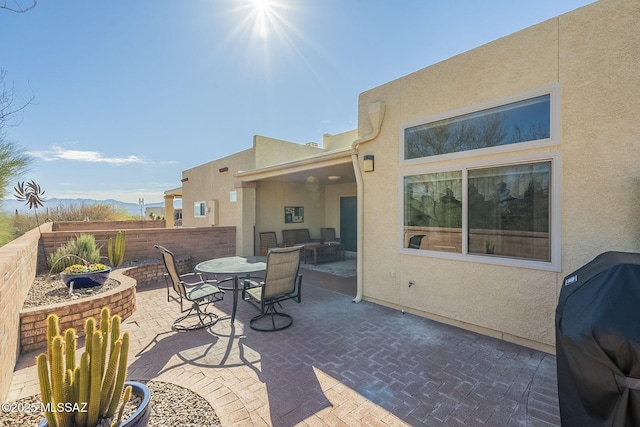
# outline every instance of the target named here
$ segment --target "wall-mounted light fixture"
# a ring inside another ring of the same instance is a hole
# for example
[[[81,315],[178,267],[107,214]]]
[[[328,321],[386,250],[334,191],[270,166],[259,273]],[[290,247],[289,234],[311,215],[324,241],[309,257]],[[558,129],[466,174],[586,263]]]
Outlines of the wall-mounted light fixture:
[[[223,167],[219,169],[219,173],[227,172],[228,171],[228,167]]]
[[[374,171],[374,155],[364,155],[363,158],[363,168],[364,172],[370,172]]]

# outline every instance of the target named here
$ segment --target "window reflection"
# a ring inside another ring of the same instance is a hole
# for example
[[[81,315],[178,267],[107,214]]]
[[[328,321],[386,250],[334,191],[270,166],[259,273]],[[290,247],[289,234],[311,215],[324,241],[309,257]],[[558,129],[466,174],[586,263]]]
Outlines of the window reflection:
[[[551,261],[550,238],[550,205],[551,161],[486,168],[466,169],[467,191],[463,194],[463,173],[459,171],[404,176],[404,248],[462,253],[463,239],[467,241],[467,253],[472,254],[546,261]],[[467,219],[466,229],[462,228],[463,214]]]
[[[550,94],[545,95],[492,108],[412,127],[405,129],[404,142],[405,147],[404,154],[405,160],[504,145],[550,138]]]
[[[405,242],[404,247],[415,249],[426,249],[431,250],[460,252],[462,239],[461,235],[462,217],[462,175],[460,171],[417,175],[405,177]]]
[[[550,186],[551,162],[473,170],[468,171],[468,201],[469,253],[496,255],[550,261],[549,219],[550,211]]]

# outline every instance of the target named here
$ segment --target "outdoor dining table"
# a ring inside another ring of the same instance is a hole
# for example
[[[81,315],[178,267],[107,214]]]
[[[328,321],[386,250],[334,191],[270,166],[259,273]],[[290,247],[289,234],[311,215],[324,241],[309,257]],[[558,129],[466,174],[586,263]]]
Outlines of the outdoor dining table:
[[[207,275],[223,276],[228,275],[232,276],[233,282],[233,286],[229,287],[217,285],[222,290],[228,290],[233,291],[233,305],[231,319],[231,323],[234,323],[237,308],[239,288],[239,276],[262,271],[266,271],[266,263],[260,260],[265,258],[251,257],[233,256],[213,259],[201,262],[195,266],[195,271]]]

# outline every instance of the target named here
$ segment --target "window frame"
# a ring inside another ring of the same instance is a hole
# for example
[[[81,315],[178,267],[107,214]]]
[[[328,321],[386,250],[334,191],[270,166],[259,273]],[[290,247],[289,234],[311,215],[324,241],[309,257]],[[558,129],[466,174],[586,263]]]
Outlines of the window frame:
[[[467,261],[498,265],[560,272],[561,268],[561,213],[560,208],[561,194],[561,156],[558,151],[548,152],[521,154],[499,159],[482,159],[438,166],[427,165],[417,168],[401,170],[398,177],[399,185],[399,198],[398,221],[400,225],[398,236],[398,249],[401,254]],[[551,162],[550,195],[549,199],[550,207],[549,231],[550,235],[550,260],[546,261],[521,258],[473,254],[468,252],[468,171],[472,169],[480,169],[494,167],[502,167],[535,163],[546,162]],[[404,247],[405,231],[405,203],[404,196],[405,192],[404,183],[405,177],[414,175],[438,173],[450,171],[462,171],[462,244],[461,253],[435,251],[426,249],[412,249]]]
[[[399,152],[400,166],[409,166],[459,159],[481,155],[499,154],[557,145],[560,139],[560,88],[558,84],[553,84],[517,94],[462,108],[403,122],[399,126]],[[477,112],[537,97],[550,94],[550,138],[470,150],[410,159],[405,159],[405,129],[434,122]]]
[[[194,218],[205,218],[206,216],[207,210],[206,201],[197,201],[195,202],[194,203]],[[203,212],[203,206],[204,208],[204,213],[200,213]]]

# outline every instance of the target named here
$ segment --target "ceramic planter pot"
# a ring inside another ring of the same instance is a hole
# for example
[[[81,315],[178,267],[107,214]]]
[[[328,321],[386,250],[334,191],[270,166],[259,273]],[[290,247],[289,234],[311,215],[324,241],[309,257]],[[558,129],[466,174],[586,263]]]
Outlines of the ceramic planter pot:
[[[120,423],[117,427],[143,427],[147,426],[151,411],[150,401],[151,393],[148,387],[143,383],[132,381],[125,382],[125,386],[132,385],[132,393],[142,396],[142,400],[137,410],[128,418]],[[47,419],[45,417],[38,425],[38,427],[48,427]]]
[[[105,270],[94,272],[79,273],[69,274],[61,272],[60,276],[63,281],[68,288],[73,281],[73,288],[75,289],[99,286],[104,284],[108,277],[112,267],[107,267],[107,269]]]

